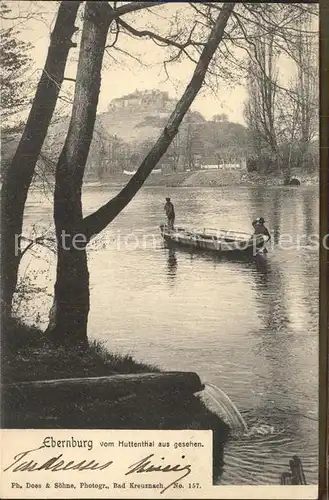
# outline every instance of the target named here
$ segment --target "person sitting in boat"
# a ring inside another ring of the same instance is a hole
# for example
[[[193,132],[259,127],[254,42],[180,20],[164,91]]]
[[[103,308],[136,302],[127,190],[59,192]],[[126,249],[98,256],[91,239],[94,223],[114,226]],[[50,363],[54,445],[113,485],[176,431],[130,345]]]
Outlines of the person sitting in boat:
[[[252,226],[253,224],[254,229],[254,233],[255,235],[259,234],[267,236],[269,239],[270,241],[271,237],[271,236],[266,226],[265,225],[265,221],[263,217],[260,217],[253,221]]]
[[[170,230],[174,228],[175,214],[174,206],[169,197],[166,198],[166,203],[164,207],[165,212],[167,217],[167,224]]]
[[[265,225],[265,221],[263,217],[260,217],[253,221],[252,224],[254,228],[254,235],[261,235],[266,236],[268,237],[268,241],[270,241],[271,237],[270,233]],[[260,250],[261,250],[265,253],[267,253],[268,252],[265,246],[265,242],[264,241],[263,246]]]

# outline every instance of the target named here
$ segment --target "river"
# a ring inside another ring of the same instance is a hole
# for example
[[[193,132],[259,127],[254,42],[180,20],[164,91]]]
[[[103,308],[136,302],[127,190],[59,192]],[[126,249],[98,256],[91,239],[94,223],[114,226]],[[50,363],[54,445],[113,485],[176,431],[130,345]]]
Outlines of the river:
[[[296,453],[302,460],[308,484],[317,483],[318,331],[318,250],[305,240],[318,232],[318,191],[315,187],[285,188],[244,187],[202,188],[165,188],[145,187],[103,233],[100,240],[92,245],[89,255],[91,290],[91,307],[89,323],[89,336],[105,340],[110,351],[132,355],[138,360],[155,364],[164,369],[196,371],[202,379],[218,386],[234,401],[250,428],[256,430],[251,436],[229,441],[225,450],[225,466],[219,484],[278,484],[282,472],[289,470],[289,461]],[[262,258],[241,262],[165,248],[161,240],[158,227],[164,220],[163,204],[166,196],[170,196],[175,205],[177,225],[249,231],[253,217],[263,216],[273,236],[269,253]],[[28,199],[25,222],[26,232],[35,224],[37,231],[51,223],[51,203],[34,190]],[[92,212],[116,192],[113,187],[87,186],[84,191],[83,200],[85,214]],[[25,256],[25,265],[29,263],[29,272],[43,271],[48,292],[52,292],[55,267],[44,260]],[[45,321],[51,298],[46,296],[38,307],[41,323]],[[295,244],[299,236],[301,245]]]

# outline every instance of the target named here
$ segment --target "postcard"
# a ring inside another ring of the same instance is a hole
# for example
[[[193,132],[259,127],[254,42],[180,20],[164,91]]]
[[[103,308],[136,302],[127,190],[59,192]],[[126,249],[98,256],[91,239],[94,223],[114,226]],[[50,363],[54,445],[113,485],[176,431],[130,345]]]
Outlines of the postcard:
[[[319,432],[322,418],[319,414],[319,258],[328,241],[320,235],[319,61],[319,5],[308,3],[17,1],[1,2],[2,115],[1,216],[1,357],[1,499],[113,498],[314,499],[319,496]]]

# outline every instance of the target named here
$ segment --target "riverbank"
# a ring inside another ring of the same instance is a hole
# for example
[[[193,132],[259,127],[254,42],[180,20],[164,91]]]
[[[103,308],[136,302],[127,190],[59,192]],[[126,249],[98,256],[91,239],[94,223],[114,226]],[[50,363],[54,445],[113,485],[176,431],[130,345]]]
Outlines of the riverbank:
[[[242,174],[240,181],[241,185],[247,186],[251,186],[284,187],[290,187],[284,185],[284,175],[277,176],[271,175],[261,175],[257,173],[251,172],[253,173],[246,173]],[[302,174],[298,173],[292,173],[291,179],[296,179],[300,182],[300,186],[317,186],[319,183],[319,174],[314,174],[306,173]]]
[[[180,172],[167,174],[155,173],[150,175],[145,183],[146,186],[163,187],[213,187],[215,188],[227,186],[239,186],[243,187],[248,186],[284,186],[284,179],[283,175],[262,175],[254,172],[250,173],[238,170],[227,171],[219,170],[208,170],[210,171]],[[100,181],[87,180],[86,185],[99,187],[105,185],[111,185],[119,188],[124,186],[128,182],[131,177],[123,174],[117,174],[109,176],[109,180]],[[301,186],[317,185],[319,182],[319,174],[306,174],[293,174],[292,177],[296,177],[300,182]]]
[[[182,393],[174,390],[168,395],[140,390],[135,394],[109,401],[105,390],[101,397],[88,395],[83,397],[83,402],[78,405],[65,396],[52,400],[48,396],[46,404],[40,401],[27,401],[24,397],[19,401],[3,393],[2,426],[6,428],[67,428],[110,429],[208,429],[213,430],[214,460],[214,472],[218,475],[223,464],[223,449],[229,435],[229,428],[225,423],[210,411],[198,397],[191,395],[182,398]],[[162,373],[158,367],[137,362],[130,356],[122,356],[111,354],[101,342],[93,341],[84,353],[73,348],[53,348],[38,328],[26,326],[17,320],[11,320],[5,327],[6,338],[10,338],[2,350],[2,384],[10,384],[24,381],[45,380],[84,377],[96,377],[120,374]]]

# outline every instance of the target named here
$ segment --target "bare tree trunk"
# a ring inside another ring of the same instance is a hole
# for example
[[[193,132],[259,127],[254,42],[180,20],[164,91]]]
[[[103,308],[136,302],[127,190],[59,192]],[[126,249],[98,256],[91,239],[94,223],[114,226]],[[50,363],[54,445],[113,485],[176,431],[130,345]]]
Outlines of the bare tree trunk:
[[[297,72],[298,78],[297,89],[299,101],[300,115],[300,121],[301,129],[299,163],[302,170],[305,169],[308,159],[309,146],[314,135],[316,110],[317,110],[317,95],[316,72],[314,62],[314,40],[303,33],[310,27],[310,19],[308,15],[304,22],[299,20],[299,31],[296,42],[296,56],[295,61],[297,65]]]
[[[21,252],[19,246],[23,223],[23,214],[28,191],[32,180],[36,165],[57,101],[58,96],[64,77],[64,73],[69,50],[72,46],[71,37],[77,29],[74,25],[80,1],[63,1],[60,5],[55,26],[52,34],[45,66],[38,85],[34,99],[24,131],[13,159],[5,177],[1,194],[2,239],[1,252],[1,273],[2,277],[1,296],[4,313],[10,314],[13,295],[16,287]]]
[[[223,36],[227,22],[234,7],[234,3],[224,4],[201,55],[190,82],[169,119],[167,125],[157,141],[125,188],[112,200],[90,216],[82,219],[81,192],[83,175],[94,127],[100,85],[102,61],[105,48],[107,30],[111,21],[110,14],[106,15],[108,5],[104,2],[87,2],[78,66],[76,89],[70,126],[64,147],[57,166],[54,215],[58,242],[58,255],[57,278],[55,288],[55,311],[47,330],[48,337],[61,344],[87,345],[87,337],[86,333],[89,305],[89,281],[85,248],[86,243],[81,245],[82,250],[76,249],[72,239],[80,233],[87,243],[92,236],[106,227],[121,211],[140,189],[152,170],[167,150],[177,133],[180,124],[201,87],[211,60]],[[67,236],[68,249],[63,246],[63,230]]]
[[[53,341],[55,345],[72,345],[84,348],[87,346],[87,325],[89,310],[89,276],[86,250],[82,248],[66,250],[59,248],[58,253],[57,274],[54,295],[54,300],[49,325],[45,333]]]
[[[276,67],[276,58],[273,47],[274,39],[273,33],[264,35],[253,44],[253,52],[250,59],[249,66],[249,76],[248,81],[249,101],[246,107],[246,116],[249,127],[253,135],[253,139],[255,143],[260,142],[268,149],[272,157],[276,159],[277,171],[280,167],[280,157],[276,131],[277,125],[275,117],[276,95],[276,85],[278,77],[278,73]],[[263,162],[262,153],[262,147],[256,148],[256,153],[261,155],[259,161]]]
[[[87,345],[87,322],[89,310],[89,276],[87,263],[86,244],[82,235],[82,213],[81,192],[84,172],[94,128],[101,80],[101,71],[110,19],[109,5],[105,2],[87,2],[85,12],[78,66],[74,101],[70,124],[65,143],[57,165],[54,201],[54,217],[56,230],[58,255],[56,280],[54,298],[54,313],[46,333],[55,343],[79,345],[83,346]]]

